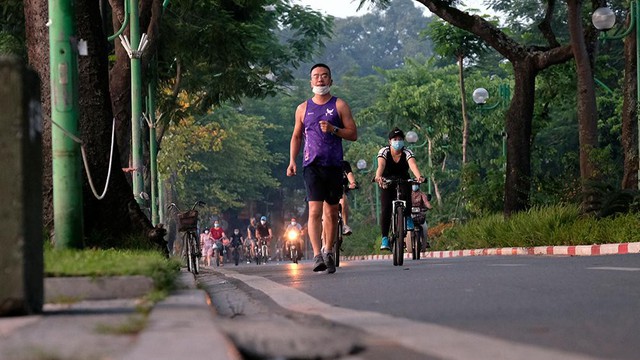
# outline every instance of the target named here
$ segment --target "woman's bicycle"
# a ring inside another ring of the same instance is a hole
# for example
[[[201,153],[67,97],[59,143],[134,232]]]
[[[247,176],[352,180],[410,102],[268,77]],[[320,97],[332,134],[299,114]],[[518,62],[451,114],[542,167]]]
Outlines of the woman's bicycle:
[[[173,210],[178,212],[178,217],[179,231],[184,233],[182,239],[182,249],[181,256],[186,259],[187,269],[194,274],[198,274],[199,270],[199,258],[201,255],[201,250],[199,244],[197,232],[198,218],[198,212],[196,209],[197,206],[203,206],[206,204],[201,201],[196,201],[190,210],[182,213],[179,208],[175,203],[171,203],[167,208],[169,210]]]
[[[392,218],[390,232],[390,242],[393,253],[393,262],[394,266],[402,266],[404,258],[404,239],[406,235],[406,219],[404,215],[404,210],[407,206],[406,201],[401,200],[401,192],[402,184],[417,184],[421,183],[412,179],[388,179],[384,178],[383,183],[387,186],[395,186],[396,190],[396,195],[392,203]]]

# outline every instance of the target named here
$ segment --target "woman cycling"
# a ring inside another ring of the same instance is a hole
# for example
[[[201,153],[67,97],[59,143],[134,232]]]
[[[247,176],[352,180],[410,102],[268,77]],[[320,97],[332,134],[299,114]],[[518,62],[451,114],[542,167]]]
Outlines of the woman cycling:
[[[390,250],[388,235],[391,223],[392,202],[395,198],[396,192],[395,188],[385,188],[383,179],[410,179],[409,172],[410,169],[419,183],[423,181],[412,151],[404,147],[404,140],[405,136],[402,130],[396,127],[389,134],[389,144],[378,151],[378,165],[375,177],[375,180],[381,188],[381,214],[380,218],[382,239],[381,244],[381,250]],[[413,230],[413,223],[411,219],[411,188],[409,183],[403,183],[401,186],[401,200],[404,200],[409,205],[405,207],[404,214],[407,221],[407,230]]]

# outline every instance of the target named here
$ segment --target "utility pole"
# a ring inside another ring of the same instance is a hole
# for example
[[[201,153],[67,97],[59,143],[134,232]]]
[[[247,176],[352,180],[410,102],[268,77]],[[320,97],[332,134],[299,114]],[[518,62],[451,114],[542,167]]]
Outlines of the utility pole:
[[[156,77],[153,75],[148,84],[148,112],[150,144],[150,169],[151,191],[151,220],[153,225],[156,226],[160,221],[158,210],[158,181],[157,158],[158,151],[157,146],[156,128],[155,107],[155,103]]]
[[[132,174],[132,180],[133,194],[135,199],[141,207],[144,205],[144,200],[141,195],[144,191],[143,175],[142,138],[141,134],[142,122],[142,86],[141,61],[142,51],[138,51],[141,37],[140,32],[139,17],[138,0],[125,0],[130,2],[129,8],[130,12],[130,23],[129,28],[130,32],[131,66],[131,100],[132,104],[131,111],[131,127],[132,125],[131,140],[132,166],[134,170]]]
[[[78,87],[77,42],[74,19],[75,15],[73,0],[49,0],[49,20],[50,64],[52,135],[53,206],[54,210],[55,242],[57,248],[81,248],[83,244],[83,209],[80,144],[74,141],[69,135],[78,136]]]

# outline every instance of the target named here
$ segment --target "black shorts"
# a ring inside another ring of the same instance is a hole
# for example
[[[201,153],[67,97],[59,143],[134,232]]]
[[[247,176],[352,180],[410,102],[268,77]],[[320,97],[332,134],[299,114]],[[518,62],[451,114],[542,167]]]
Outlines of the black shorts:
[[[339,166],[333,167],[317,166],[312,164],[308,166],[304,167],[303,174],[307,196],[307,201],[324,201],[331,205],[337,205],[342,196],[343,188],[342,168]]]

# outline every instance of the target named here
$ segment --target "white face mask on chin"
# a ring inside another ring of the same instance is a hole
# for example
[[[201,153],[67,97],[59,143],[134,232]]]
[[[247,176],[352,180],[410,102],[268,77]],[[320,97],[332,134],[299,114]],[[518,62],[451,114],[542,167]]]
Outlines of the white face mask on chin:
[[[329,93],[330,91],[330,85],[325,85],[327,86],[313,86],[312,90],[314,94],[320,95],[324,95]]]

